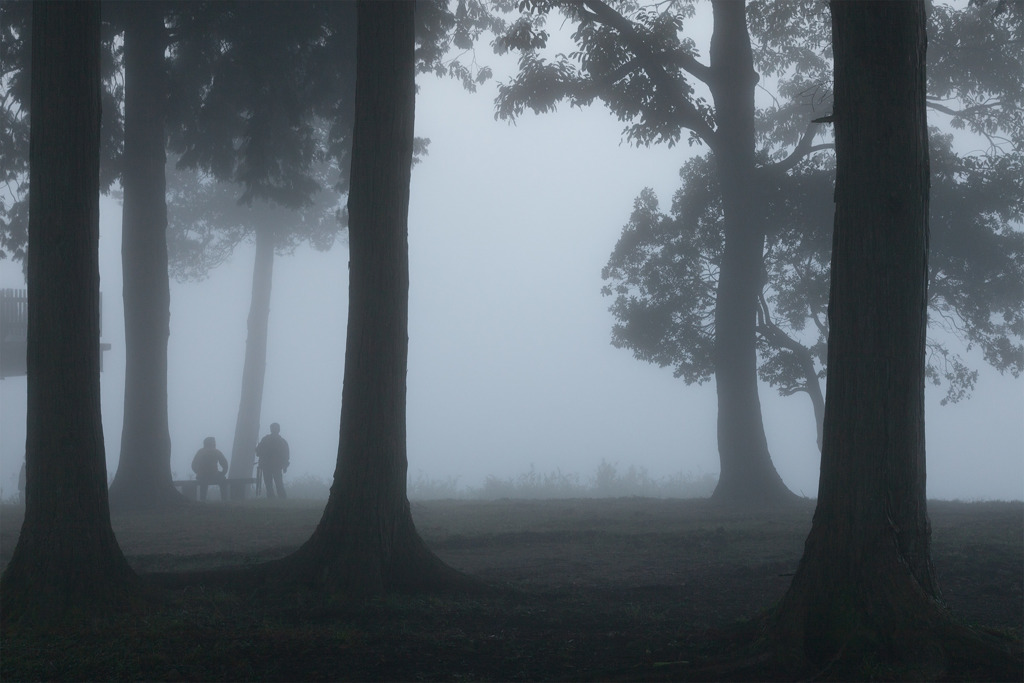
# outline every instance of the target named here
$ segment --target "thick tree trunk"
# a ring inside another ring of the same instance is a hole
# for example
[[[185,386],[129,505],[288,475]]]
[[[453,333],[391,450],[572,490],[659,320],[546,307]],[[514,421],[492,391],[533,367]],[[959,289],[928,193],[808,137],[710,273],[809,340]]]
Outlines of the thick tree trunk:
[[[979,641],[958,637],[939,601],[929,553],[930,531],[926,502],[924,420],[925,341],[926,333],[929,174],[925,99],[925,7],[922,1],[869,2],[832,1],[835,59],[836,211],[831,270],[827,397],[818,503],[801,563],[778,614],[779,637],[817,666],[829,665],[838,677],[957,678],[950,670],[964,657],[977,656]]]
[[[719,274],[715,316],[715,373],[718,401],[718,434],[721,474],[712,498],[727,505],[770,506],[796,499],[786,487],[772,464],[763,425],[757,382],[756,326],[758,299],[760,294],[767,205],[755,171],[754,90],[758,77],[754,70],[744,3],[731,0],[719,0],[714,3],[714,31],[710,47],[711,83],[718,125],[715,157],[723,201],[725,242]]]
[[[164,55],[167,37],[159,4],[142,2],[125,5],[125,127],[123,187],[122,260],[126,355],[124,413],[119,464],[110,492],[111,505],[116,508],[139,509],[185,502],[173,486],[170,465],[171,447],[168,424],[167,369],[170,305],[166,232],[167,224],[164,134],[164,114],[167,88]]]
[[[244,478],[253,476],[255,452],[259,437],[262,402],[267,360],[267,343],[272,285],[274,250],[275,243],[273,229],[261,225],[255,230],[256,242],[250,309],[247,325],[248,330],[242,379],[242,387],[230,462],[230,478]],[[239,488],[232,491],[232,495],[244,496],[245,488]]]
[[[118,546],[110,525],[100,404],[99,297],[98,238],[99,234],[100,26],[99,2],[38,2],[33,4],[30,160],[30,210],[27,273],[29,302],[27,369],[26,508],[23,526],[14,553],[3,575],[0,608],[5,623],[44,623],[105,612],[122,605],[134,584],[134,576]]]
[[[359,593],[444,587],[460,578],[428,550],[415,530],[407,497],[406,386],[408,343],[408,204],[414,121],[414,4],[406,2],[360,2],[358,9],[356,108],[349,197],[350,263],[349,307],[339,451],[333,486],[322,520],[311,538],[289,561],[301,567],[297,573],[321,584],[327,590]]]

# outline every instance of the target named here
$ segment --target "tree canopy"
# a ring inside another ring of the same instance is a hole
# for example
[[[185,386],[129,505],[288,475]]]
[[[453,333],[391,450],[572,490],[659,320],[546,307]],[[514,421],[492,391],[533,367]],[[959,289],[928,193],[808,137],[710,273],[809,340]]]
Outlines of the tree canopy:
[[[527,111],[551,112],[560,102],[583,107],[599,100],[624,123],[623,138],[635,144],[676,144],[688,130],[690,144],[705,144],[710,151],[683,164],[681,182],[668,210],[661,210],[656,194],[647,189],[635,199],[632,216],[602,273],[615,317],[612,344],[632,350],[638,359],[669,367],[688,383],[708,381],[714,374],[716,292],[724,244],[722,196],[715,173],[719,115],[700,93],[714,78],[702,63],[689,29],[695,17],[692,2],[650,6],[639,2],[535,2],[495,44],[498,51],[519,50],[519,74],[501,87],[496,110],[499,117],[513,118]],[[993,368],[1018,376],[1024,368],[1024,241],[1021,231],[1023,198],[1020,189],[1024,120],[1020,14],[992,3],[965,6],[935,5],[929,15],[928,106],[932,116],[933,252],[930,297],[929,379],[946,387],[945,402],[968,397],[978,376],[968,352],[976,348]],[[824,377],[834,154],[830,129],[815,122],[832,111],[831,48],[826,4],[749,2],[746,7],[753,66],[760,77],[756,114],[756,161],[767,205],[764,255],[757,309],[758,375],[782,394],[809,393],[820,429],[823,404],[818,380]],[[551,55],[545,24],[556,10],[574,23],[575,51]]]
[[[931,139],[932,193],[932,250],[929,302],[931,326],[927,371],[932,383],[946,385],[944,403],[969,397],[979,374],[963,354],[977,348],[990,366],[1018,377],[1024,368],[1024,193],[1020,192],[1024,123],[1019,38],[1020,24],[1008,13],[975,6],[959,9],[939,5],[930,15],[929,30],[935,36],[929,54],[929,105],[933,119],[971,134],[981,149],[965,146],[962,139],[933,125]],[[636,200],[633,214],[602,273],[617,322],[612,331],[613,345],[632,350],[639,359],[669,367],[688,383],[703,382],[713,374],[713,298],[722,246],[722,209],[707,155],[686,162],[681,172],[682,183],[667,213],[660,210],[656,196],[647,189]],[[829,143],[818,143],[820,149],[786,173],[779,173],[772,197],[758,320],[759,376],[785,396],[804,391],[811,396],[820,432],[823,405],[817,380],[824,377],[834,154]],[[761,72],[778,75],[778,100],[759,112],[761,155],[769,163],[783,163],[796,152],[786,145],[799,145],[793,113],[809,107],[825,113],[831,106],[827,52],[822,55],[827,14],[809,5],[801,15],[788,6],[779,17],[752,3],[751,25]],[[951,340],[959,341],[963,353],[952,347]]]
[[[24,262],[28,240],[29,140],[30,128],[30,68],[32,48],[32,14],[30,2],[5,2],[0,5],[0,185],[4,186],[0,194],[0,259],[10,258]],[[104,114],[101,121],[100,189],[108,193],[120,173],[119,159],[123,138],[123,111],[120,104],[123,100],[123,80],[120,73],[121,47],[117,40],[118,30],[111,21],[105,4],[101,32],[100,72],[102,85],[101,100]]]

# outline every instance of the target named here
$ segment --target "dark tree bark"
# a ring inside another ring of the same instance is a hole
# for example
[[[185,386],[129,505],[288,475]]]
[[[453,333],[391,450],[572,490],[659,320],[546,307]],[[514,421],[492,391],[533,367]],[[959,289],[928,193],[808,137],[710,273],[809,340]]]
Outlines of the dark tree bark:
[[[828,380],[818,503],[802,560],[778,614],[779,636],[817,666],[830,666],[833,676],[933,679],[963,675],[950,669],[979,654],[980,641],[956,632],[940,602],[930,558],[925,479],[924,403],[928,230],[929,168],[925,103],[925,6],[923,0],[883,2],[835,1],[831,2],[835,59],[836,201],[829,312]],[[1022,673],[1006,652],[983,655],[984,660],[1001,657],[1017,680]]]
[[[708,81],[714,99],[717,121],[715,159],[723,203],[725,241],[719,275],[715,314],[715,374],[718,402],[718,435],[721,475],[711,499],[728,505],[771,506],[795,500],[772,464],[763,425],[757,382],[756,326],[767,214],[766,193],[761,190],[754,157],[754,89],[759,78],[754,69],[744,3],[731,0],[718,0],[713,4],[714,30],[710,47],[711,76]]]
[[[451,587],[462,577],[428,551],[414,527],[407,496],[406,387],[408,341],[408,211],[415,99],[414,70],[414,2],[364,2],[358,5],[357,68],[354,137],[349,198],[350,264],[349,307],[339,451],[333,487],[322,519],[310,540],[287,561],[299,567],[297,574],[321,584],[326,590],[359,593]]]
[[[126,355],[124,414],[119,465],[109,494],[114,508],[138,509],[185,502],[173,486],[170,465],[171,446],[168,426],[167,357],[170,317],[170,300],[166,235],[167,226],[165,156],[166,69],[164,56],[167,40],[160,4],[149,2],[125,3],[121,8],[125,21],[124,55],[125,69],[125,133],[122,182],[124,193],[122,225],[122,260]]]
[[[274,251],[274,231],[264,225],[255,230],[256,244],[250,308],[247,324],[248,332],[243,370],[241,395],[230,462],[230,477],[242,478],[254,476],[255,450],[259,438],[261,411],[267,359],[267,343],[272,283]],[[233,496],[244,496],[245,488],[240,488],[232,491]]]
[[[99,233],[100,17],[99,2],[38,2],[33,4],[30,160],[31,185],[27,276],[29,297],[27,370],[26,513],[18,543],[3,576],[0,604],[5,626],[14,622],[43,623],[113,609],[127,598],[135,579],[118,546],[110,525],[100,404],[99,295],[98,240]]]

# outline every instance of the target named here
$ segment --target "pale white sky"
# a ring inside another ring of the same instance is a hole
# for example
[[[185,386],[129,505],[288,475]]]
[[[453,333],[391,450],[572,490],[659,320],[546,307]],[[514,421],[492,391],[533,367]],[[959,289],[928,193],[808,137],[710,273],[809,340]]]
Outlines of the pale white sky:
[[[411,276],[408,426],[410,474],[477,485],[488,475],[512,477],[528,470],[574,472],[588,479],[602,460],[645,467],[652,475],[717,473],[714,385],[693,387],[609,344],[612,319],[599,275],[642,187],[653,186],[667,207],[689,147],[636,149],[620,143],[621,124],[600,107],[522,118],[515,127],[493,120],[493,82],[472,96],[455,84],[424,76],[418,101],[417,134],[431,139],[429,154],[414,170],[410,226]],[[304,248],[276,260],[262,429],[277,420],[293,449],[291,476],[332,477],[337,450],[347,292],[347,245],[341,242],[325,254]],[[172,470],[185,478],[194,453],[211,434],[228,453],[237,413],[254,250],[248,246],[203,283],[173,284],[169,369]],[[927,417],[929,497],[1000,500],[1024,498],[1024,382],[984,370],[972,401],[940,408],[941,390],[928,390]],[[111,342],[102,379],[104,425],[109,469],[116,469],[123,408],[123,315],[120,298],[120,206],[104,198],[101,219],[101,273],[104,298],[104,341]],[[801,395],[784,400],[765,385],[761,397],[770,448],[781,475],[793,490],[813,497],[817,489],[818,456],[809,401]],[[24,448],[25,378],[0,380],[0,483],[6,496],[13,491]],[[23,287],[20,266],[0,261],[0,287]]]

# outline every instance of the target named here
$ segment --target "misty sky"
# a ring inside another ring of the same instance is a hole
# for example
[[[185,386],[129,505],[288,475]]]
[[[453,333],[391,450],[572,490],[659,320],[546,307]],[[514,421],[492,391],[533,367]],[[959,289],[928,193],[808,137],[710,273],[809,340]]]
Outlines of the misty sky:
[[[411,272],[408,443],[410,475],[477,485],[488,475],[512,477],[530,469],[579,473],[586,481],[602,460],[645,468],[655,477],[685,472],[697,476],[718,471],[714,382],[692,387],[610,345],[610,299],[601,296],[601,271],[642,187],[654,187],[665,206],[678,185],[678,169],[691,152],[688,147],[635,149],[621,142],[621,125],[601,107],[525,117],[514,126],[493,120],[493,81],[472,96],[455,83],[420,75],[416,134],[431,139],[428,156],[414,168],[410,225]],[[287,478],[309,474],[326,479],[332,476],[337,452],[347,297],[347,246],[343,239],[325,254],[305,247],[275,260],[266,381],[260,434],[275,420],[292,446],[292,463]],[[187,478],[192,456],[208,435],[229,455],[238,406],[251,282],[253,247],[247,244],[204,282],[172,284],[169,376],[172,465],[176,478]],[[927,407],[928,491],[930,498],[1017,499],[1024,497],[1024,382],[982,367],[979,355],[967,356],[983,370],[973,399],[961,405],[939,406],[945,389],[929,387]],[[108,469],[117,468],[123,408],[124,348],[120,268],[120,205],[108,198],[102,199],[100,256],[104,341],[112,343],[101,379]],[[784,399],[762,384],[761,399],[772,457],[784,480],[797,494],[816,495],[818,460],[810,401],[802,394]],[[6,498],[14,491],[25,440],[25,377],[0,380],[0,485]],[[24,287],[20,265],[0,260],[0,287]]]

